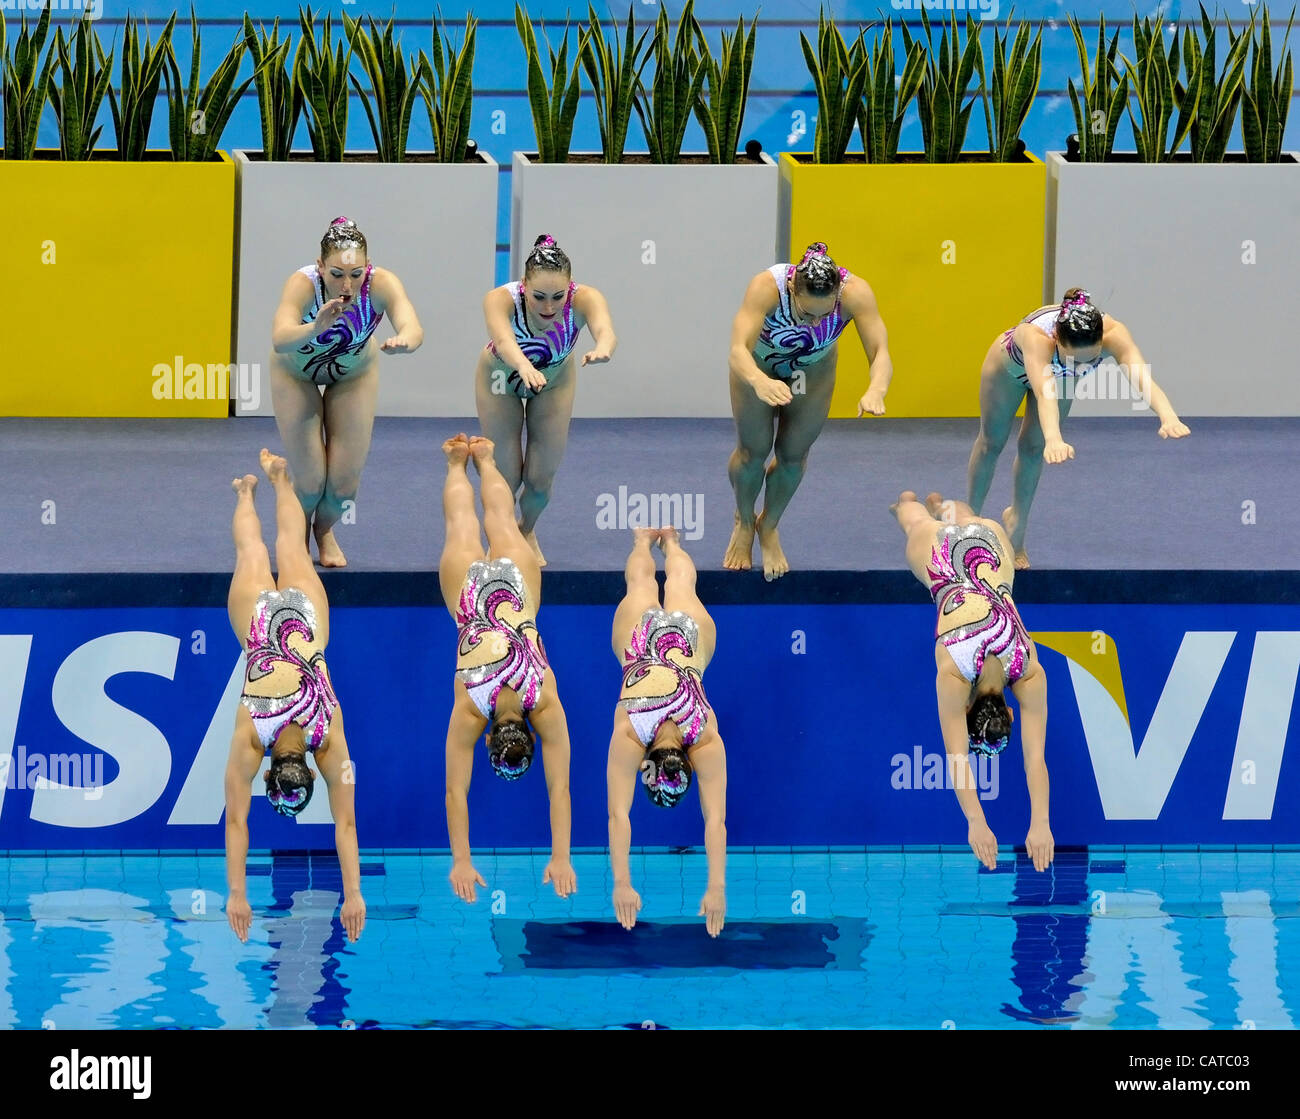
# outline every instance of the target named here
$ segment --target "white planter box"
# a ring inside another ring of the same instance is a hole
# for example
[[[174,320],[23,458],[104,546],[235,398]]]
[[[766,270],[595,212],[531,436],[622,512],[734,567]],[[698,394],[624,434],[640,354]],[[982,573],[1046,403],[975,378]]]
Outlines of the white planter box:
[[[1058,152],[1048,154],[1048,220],[1045,300],[1057,302],[1068,286],[1087,288],[1100,308],[1129,326],[1153,375],[1181,416],[1284,416],[1300,414],[1300,379],[1295,375],[1294,302],[1300,287],[1300,162],[1264,165],[1240,163],[1205,164],[1074,163]],[[1081,384],[1071,415],[1135,415],[1133,399],[1090,400]]]
[[[599,289],[609,302],[619,346],[610,364],[581,369],[573,414],[580,417],[730,417],[727,364],[731,325],[751,276],[777,262],[778,166],[767,156],[733,165],[539,164],[518,151],[512,156],[511,279],[519,279],[536,236],[549,232],[572,259],[575,279]],[[574,352],[578,361],[591,344],[585,331]]]
[[[343,214],[354,220],[366,236],[371,262],[394,272],[401,280],[426,332],[423,347],[412,355],[379,355],[380,388],[378,416],[475,416],[473,377],[477,352],[485,343],[481,298],[494,283],[499,169],[494,160],[480,152],[478,164],[267,162],[236,150],[238,215],[236,361],[261,369],[261,398],[257,409],[238,408],[239,414],[271,415],[269,368],[271,322],[288,274],[318,258],[320,240],[332,219]],[[380,343],[394,332],[387,314],[376,335]]]

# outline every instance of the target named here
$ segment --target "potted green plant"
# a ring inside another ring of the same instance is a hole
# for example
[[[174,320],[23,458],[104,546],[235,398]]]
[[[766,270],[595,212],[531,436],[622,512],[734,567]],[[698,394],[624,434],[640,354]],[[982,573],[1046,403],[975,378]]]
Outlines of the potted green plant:
[[[1047,153],[1050,193],[1047,297],[1057,300],[1066,286],[1084,285],[1101,307],[1129,326],[1158,382],[1167,386],[1182,415],[1294,415],[1300,408],[1300,388],[1283,372],[1291,366],[1289,343],[1276,324],[1287,321],[1289,296],[1300,284],[1296,247],[1300,242],[1300,160],[1281,144],[1294,87],[1288,21],[1276,61],[1269,8],[1253,9],[1248,23],[1216,22],[1201,5],[1198,19],[1166,33],[1158,20],[1133,18],[1131,58],[1099,35],[1094,56],[1083,63],[1094,92],[1076,111],[1077,138],[1062,152]],[[1078,384],[1073,408],[1080,415],[1129,415],[1138,406],[1122,377]],[[1119,104],[1126,106],[1132,133],[1131,151],[1112,149],[1113,124]],[[1200,329],[1210,323],[1232,323],[1232,330]],[[1086,56],[1082,35],[1075,35],[1081,59]]]
[[[46,7],[33,30],[24,21],[11,53],[0,17],[0,48],[4,71],[6,159],[0,162],[0,192],[24,199],[24,222],[41,237],[41,262],[14,297],[25,328],[10,359],[18,367],[60,369],[58,378],[8,378],[0,389],[0,414],[30,416],[227,416],[231,298],[229,275],[233,267],[234,167],[225,154],[214,150],[219,128],[177,153],[147,147],[160,86],[174,70],[174,14],[155,41],[132,15],[125,19],[117,85],[112,84],[113,54],[106,56],[94,21],[82,20],[67,39],[61,27],[46,50],[51,12]],[[118,299],[86,298],[88,268],[129,276],[133,314],[124,317]],[[57,126],[59,147],[41,151],[36,145],[40,116],[48,100]],[[114,146],[104,146],[99,116],[106,96],[113,124]],[[86,338],[110,340],[91,363],[85,356]],[[67,315],[76,306],[79,330],[67,330]]]
[[[852,39],[822,14],[815,44],[802,35],[803,53],[819,102],[812,152],[781,155],[782,255],[795,260],[811,241],[826,241],[835,260],[870,282],[890,333],[890,352],[897,373],[886,401],[889,416],[974,416],[978,414],[978,363],[989,342],[988,319],[1014,321],[1041,297],[1045,203],[1044,164],[1026,154],[1018,136],[1038,87],[1042,44],[1028,25],[1008,21],[1002,32],[992,27],[992,77],[986,75],[983,25],[968,15],[963,28],[954,12],[936,27],[922,8],[920,36],[891,18],[861,29]],[[831,416],[852,417],[870,371],[860,346],[842,347]],[[921,151],[898,151],[905,116],[913,106],[921,128]],[[985,151],[972,150],[967,137],[976,103],[982,103],[989,142]],[[977,290],[985,315],[952,317],[949,309],[967,300]],[[945,351],[970,357],[934,366],[934,339],[943,336]],[[852,151],[855,126],[862,149]]]
[[[432,54],[406,52],[393,22],[344,16],[341,34],[328,17],[318,22],[310,7],[300,14],[298,41],[293,51],[275,23],[269,35],[245,17],[244,36],[254,61],[262,128],[262,151],[236,150],[240,206],[237,354],[241,365],[268,367],[272,316],[288,272],[315,260],[324,229],[339,214],[353,218],[367,237],[371,260],[398,275],[427,329],[437,329],[447,352],[471,354],[484,343],[480,299],[493,282],[496,238],[498,171],[495,161],[477,149],[468,133],[477,21],[469,13],[458,47],[439,13],[432,20]],[[378,415],[473,415],[472,378],[438,375],[426,364],[435,354],[431,348],[407,360],[383,363]],[[348,145],[348,103],[353,90],[363,106],[373,151]],[[427,109],[433,147],[409,146],[416,104]],[[270,414],[269,383],[264,380],[257,402],[240,402],[238,414]],[[300,114],[306,118],[310,150],[295,150],[293,143]],[[426,320],[436,307],[437,324]]]
[[[686,0],[675,21],[661,7],[653,30],[637,34],[633,11],[609,39],[590,11],[584,65],[595,92],[603,149],[559,162],[535,161],[531,154],[515,152],[512,179],[512,271],[518,274],[537,234],[550,232],[573,258],[576,272],[606,293],[614,314],[621,345],[609,375],[586,376],[575,403],[575,416],[730,416],[726,376],[701,377],[696,367],[663,362],[662,323],[674,323],[675,344],[692,353],[723,353],[728,326],[737,309],[747,277],[774,263],[776,251],[777,177],[775,164],[753,143],[746,154],[741,138],[754,52],[756,20],[723,34],[715,57],[690,0]],[[638,119],[647,151],[628,151],[631,114]],[[699,148],[684,151],[691,132],[700,137]],[[533,52],[529,71],[540,71],[540,59]],[[636,312],[646,305],[656,308],[653,317]]]

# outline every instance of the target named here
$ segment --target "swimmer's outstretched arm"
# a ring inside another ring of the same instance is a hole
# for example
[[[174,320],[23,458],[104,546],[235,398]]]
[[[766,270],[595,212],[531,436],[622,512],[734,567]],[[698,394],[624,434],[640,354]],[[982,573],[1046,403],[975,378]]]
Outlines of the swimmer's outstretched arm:
[[[1032,674],[1024,676],[1011,687],[1020,709],[1022,750],[1027,785],[1031,803],[1031,819],[1026,841],[1027,852],[1037,870],[1044,871],[1054,858],[1054,842],[1049,823],[1049,776],[1045,761],[1045,741],[1047,710],[1047,686],[1044,670],[1039,666]]]
[[[969,741],[965,716],[966,705],[970,692],[970,684],[956,673],[940,670],[937,675],[936,684],[940,724],[953,785],[962,811],[968,823],[968,841],[974,853],[989,870],[997,869],[997,840],[987,823],[979,799],[975,777],[969,765]]]
[[[629,764],[629,758],[635,759],[635,753],[627,749],[626,735],[617,725],[611,738],[607,766],[607,798],[610,859],[614,879],[613,902],[617,919],[623,927],[630,930],[635,926],[637,913],[641,907],[641,899],[631,884],[629,858],[631,838],[630,809],[635,795],[639,772],[635,764]]]
[[[472,865],[469,839],[468,796],[473,765],[475,745],[486,727],[486,722],[476,711],[472,717],[465,708],[470,702],[461,688],[457,687],[448,729],[446,747],[446,785],[445,806],[453,864],[449,877],[453,890],[462,900],[472,903],[476,900],[476,885],[487,887],[486,882]]]
[[[553,691],[551,697],[533,709],[529,720],[541,739],[541,750],[549,800],[552,843],[551,857],[544,873],[543,885],[552,881],[556,894],[563,899],[576,891],[576,875],[571,863],[571,803],[569,783],[570,741],[566,716],[558,696]]]
[[[328,749],[317,755],[317,766],[327,786],[330,808],[335,827],[335,840],[342,880],[344,897],[340,919],[349,940],[356,942],[364,928],[366,909],[362,895],[359,862],[359,848],[355,823],[355,794],[356,774],[350,758],[343,729],[341,708],[335,715],[330,729]]]
[[[251,924],[251,912],[246,893],[246,861],[249,845],[247,821],[251,800],[251,784],[261,767],[262,757],[248,746],[247,737],[237,721],[225,774],[225,836],[228,895],[226,909],[229,924],[241,941],[246,942]]]
[[[725,750],[720,735],[698,751],[695,760],[695,776],[698,781],[699,796],[705,824],[705,843],[708,866],[708,882],[698,915],[706,917],[706,927],[710,936],[717,937],[724,926],[726,908],[725,885],[726,855],[726,773]]]
[[[1165,393],[1155,381],[1132,335],[1122,323],[1108,319],[1102,345],[1113,354],[1116,361],[1123,369],[1140,399],[1146,402],[1160,420],[1159,435],[1163,438],[1180,438],[1190,434],[1190,429],[1179,418]]]

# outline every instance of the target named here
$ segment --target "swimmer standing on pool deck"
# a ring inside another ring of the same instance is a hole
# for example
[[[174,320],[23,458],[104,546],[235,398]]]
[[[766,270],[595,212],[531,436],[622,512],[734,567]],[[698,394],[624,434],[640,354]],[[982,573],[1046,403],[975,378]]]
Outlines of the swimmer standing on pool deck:
[[[321,566],[343,567],[347,561],[332,532],[343,513],[345,502],[356,499],[362,470],[369,453],[379,388],[378,354],[410,354],[421,348],[423,329],[398,276],[370,263],[365,236],[350,219],[339,217],[332,222],[321,242],[319,260],[294,272],[286,283],[272,324],[271,385],[275,417],[311,533],[316,537]],[[379,345],[375,333],[386,311],[397,333]]]
[[[736,499],[735,526],[722,562],[727,570],[750,570],[755,534],[759,541],[765,580],[772,581],[787,573],[790,567],[781,545],[778,524],[804,476],[808,455],[828,418],[836,377],[838,338],[850,322],[855,322],[870,365],[870,385],[858,403],[858,416],[885,414],[884,397],[894,372],[885,329],[873,292],[865,280],[834,264],[824,242],[811,243],[799,264],[778,264],[757,274],[750,282],[733,324],[729,361],[730,396],[738,442],[728,462],[728,474]],[[763,510],[756,518],[754,509],[761,490],[765,496]]]
[[[315,777],[306,759],[309,752],[327,785],[344,893],[340,920],[350,940],[356,941],[365,925],[366,907],[362,897],[354,807],[355,778],[344,733],[342,713],[323,656],[329,637],[329,602],[306,547],[306,519],[283,459],[263,448],[260,463],[275,490],[277,522],[276,554],[279,581],[274,580],[254,501],[257,478],[250,474],[231,483],[238,496],[232,527],[237,559],[228,597],[228,616],[245,652],[247,668],[225,775],[225,820],[228,922],[241,941],[247,941],[252,915],[246,892],[246,866],[251,785],[269,752],[271,763],[265,777],[267,798],[278,813],[292,817],[303,811],[311,799]]]
[[[486,744],[493,771],[504,780],[517,780],[529,770],[534,754],[534,732],[540,736],[550,810],[552,853],[542,878],[563,898],[576,891],[576,876],[570,860],[571,810],[569,787],[570,743],[566,717],[535,621],[541,602],[541,577],[537,559],[515,522],[514,496],[494,461],[492,441],[462,433],[442,444],[449,466],[443,492],[446,533],[438,576],[446,607],[458,625],[458,644],[452,708],[446,739],[446,813],[453,863],[449,878],[456,896],[472,904],[476,899],[476,885],[487,884],[472,864],[469,837],[468,798],[477,740],[486,732]],[[480,475],[484,516],[481,530],[466,466],[471,457]],[[480,532],[485,530],[490,548],[484,553]]]
[[[1010,541],[999,522],[976,516],[966,503],[946,500],[932,492],[922,505],[913,491],[905,491],[890,508],[906,537],[906,557],[913,574],[929,590],[938,610],[935,646],[937,699],[941,730],[958,801],[968,823],[968,841],[976,856],[991,870],[996,867],[997,840],[986,822],[969,764],[970,749],[992,758],[1007,746],[1013,715],[1002,696],[1009,685],[1020,706],[1022,753],[1032,810],[1025,847],[1037,871],[1045,870],[1054,857],[1054,843],[1049,824],[1049,779],[1045,759],[1047,690],[1045,674],[1011,596],[1014,573]]]
[[[607,773],[610,855],[615,884],[613,902],[618,921],[628,930],[634,927],[641,899],[631,884],[629,862],[631,831],[629,815],[639,778],[651,802],[661,807],[674,807],[684,798],[697,774],[708,864],[708,884],[699,910],[710,936],[717,937],[725,924],[725,843],[726,755],[715,717],[703,692],[702,677],[716,646],[716,626],[696,594],[696,568],[671,528],[634,530],[635,542],[625,568],[627,592],[616,611],[612,633],[613,651],[623,665],[623,682],[608,754]],[[650,544],[657,542],[665,557],[665,581],[662,607]]]

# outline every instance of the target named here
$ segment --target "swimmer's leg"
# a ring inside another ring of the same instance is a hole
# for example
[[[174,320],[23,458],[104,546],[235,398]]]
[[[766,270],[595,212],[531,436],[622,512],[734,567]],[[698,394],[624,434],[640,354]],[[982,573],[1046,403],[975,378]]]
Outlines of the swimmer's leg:
[[[345,380],[326,389],[324,394],[327,470],[324,492],[316,512],[313,528],[321,564],[326,567],[346,567],[346,559],[333,534],[333,528],[343,516],[345,502],[355,502],[362,470],[370,449],[378,395],[379,373],[376,360],[365,371],[358,370]]]
[[[260,456],[262,466],[275,490],[277,523],[276,550],[276,566],[279,590],[294,587],[304,592],[316,608],[319,631],[316,635],[322,646],[328,643],[329,625],[328,598],[312,561],[306,543],[306,520],[284,458],[272,454],[264,447]]]
[[[268,551],[263,540],[261,523],[253,501],[258,478],[250,474],[231,483],[238,497],[232,523],[232,531],[236,552],[236,562],[228,596],[228,613],[232,628],[242,644],[247,638],[252,614],[258,597],[263,590],[275,588]]]
[[[488,539],[490,558],[510,558],[519,568],[534,604],[540,606],[540,567],[535,553],[521,532],[515,516],[515,497],[508,483],[496,466],[493,455],[494,445],[490,440],[475,436],[470,442],[470,455],[480,475],[480,497],[483,508],[483,527]]]
[[[706,663],[711,657],[716,644],[716,627],[711,616],[698,597],[696,589],[696,568],[691,558],[682,545],[675,529],[668,527],[661,531],[660,542],[665,558],[664,608],[669,612],[680,611],[690,615],[697,625],[699,636],[698,656]]]
[[[439,565],[439,580],[445,604],[454,617],[469,564],[487,558],[483,548],[473,488],[467,473],[470,446],[467,438],[462,434],[445,441],[441,448],[447,459],[447,473],[443,491],[443,504],[445,523],[445,539]]]
[[[997,459],[1007,440],[1020,403],[1029,395],[1027,387],[1007,371],[1005,352],[995,343],[990,349],[981,371],[979,392],[980,414],[980,430],[974,442],[968,465],[968,503],[976,515],[980,515],[996,469]]]
[[[611,636],[613,651],[620,660],[635,627],[646,610],[660,606],[660,598],[656,575],[657,565],[650,547],[658,535],[657,530],[645,528],[634,529],[634,543],[625,566],[626,593],[616,609]]]
[[[293,376],[286,369],[281,358],[273,353],[270,364],[273,406],[278,430],[285,449],[288,463],[308,524],[312,521],[325,489],[327,466],[323,433],[324,405],[320,390],[314,383]]]

